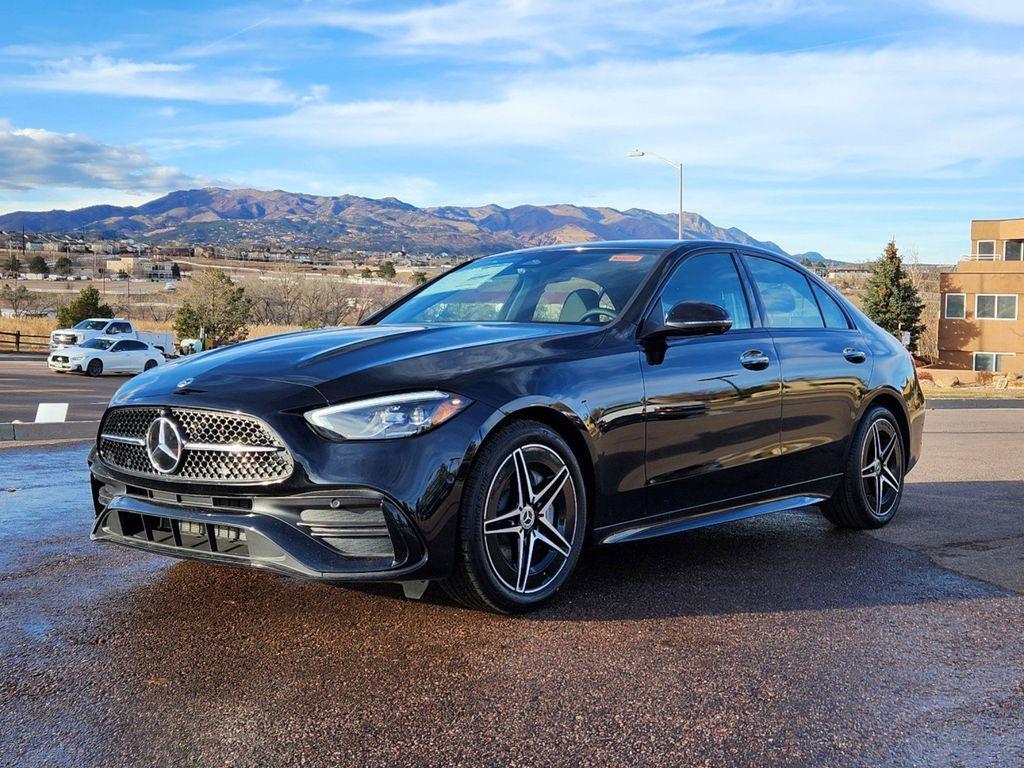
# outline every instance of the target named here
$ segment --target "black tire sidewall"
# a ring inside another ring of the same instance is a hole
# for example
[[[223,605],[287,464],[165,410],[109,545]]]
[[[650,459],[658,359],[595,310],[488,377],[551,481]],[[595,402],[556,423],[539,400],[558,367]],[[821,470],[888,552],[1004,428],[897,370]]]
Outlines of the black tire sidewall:
[[[507,426],[482,448],[475,459],[463,498],[461,529],[463,556],[469,560],[465,564],[471,570],[474,583],[486,593],[487,598],[501,609],[512,612],[530,609],[550,599],[564,584],[575,570],[586,538],[588,501],[586,486],[576,457],[563,438],[551,428],[539,423],[523,421]],[[516,593],[500,582],[492,571],[484,544],[483,517],[491,481],[501,464],[513,450],[529,444],[541,444],[557,453],[569,469],[577,500],[576,529],[568,562],[553,582],[541,591],[527,595]]]
[[[101,361],[94,359],[89,362],[86,368],[86,371],[89,376],[96,377],[102,375],[103,369],[103,365]]]

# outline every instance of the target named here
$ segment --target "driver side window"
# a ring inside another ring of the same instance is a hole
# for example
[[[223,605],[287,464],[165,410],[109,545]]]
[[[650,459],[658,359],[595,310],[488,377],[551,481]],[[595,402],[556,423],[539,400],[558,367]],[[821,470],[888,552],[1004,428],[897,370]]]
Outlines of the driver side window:
[[[697,301],[718,305],[728,313],[733,322],[732,330],[748,329],[752,327],[749,309],[744,288],[731,255],[727,253],[703,253],[685,259],[673,272],[659,297],[660,321],[664,319],[675,305],[685,301]]]

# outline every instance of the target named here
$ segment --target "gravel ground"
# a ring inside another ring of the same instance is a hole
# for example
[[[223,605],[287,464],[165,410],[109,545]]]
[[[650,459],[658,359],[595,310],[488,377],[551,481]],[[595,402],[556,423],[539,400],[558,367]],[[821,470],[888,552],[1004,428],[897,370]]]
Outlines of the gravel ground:
[[[89,504],[82,446],[0,452],[0,499],[0,764],[21,766],[520,765],[1018,766],[1024,763],[1024,556],[1024,410],[938,410],[929,414],[924,459],[910,478],[900,516],[885,530],[871,534],[835,532],[814,511],[786,513],[656,541],[594,551],[552,607],[526,618],[504,618],[454,608],[430,591],[422,602],[405,601],[397,588],[346,589],[214,566],[175,561],[88,542]]]

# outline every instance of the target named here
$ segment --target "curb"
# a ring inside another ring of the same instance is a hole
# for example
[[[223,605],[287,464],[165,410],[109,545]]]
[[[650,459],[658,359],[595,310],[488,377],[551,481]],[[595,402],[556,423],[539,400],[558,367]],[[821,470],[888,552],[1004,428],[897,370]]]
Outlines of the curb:
[[[99,420],[94,421],[81,421],[42,423],[30,422],[0,423],[0,442],[13,441],[27,441],[73,439],[95,439],[99,426]]]

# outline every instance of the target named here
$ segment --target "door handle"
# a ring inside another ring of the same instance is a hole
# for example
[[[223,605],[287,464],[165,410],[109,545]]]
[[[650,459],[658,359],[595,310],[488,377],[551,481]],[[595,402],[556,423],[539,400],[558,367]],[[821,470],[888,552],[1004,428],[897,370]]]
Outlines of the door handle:
[[[866,360],[867,356],[864,351],[852,347],[848,347],[843,350],[843,356],[849,361],[853,363],[862,363]]]
[[[739,359],[742,366],[748,369],[757,371],[762,370],[768,367],[770,363],[770,359],[761,350],[750,350],[741,355]]]

